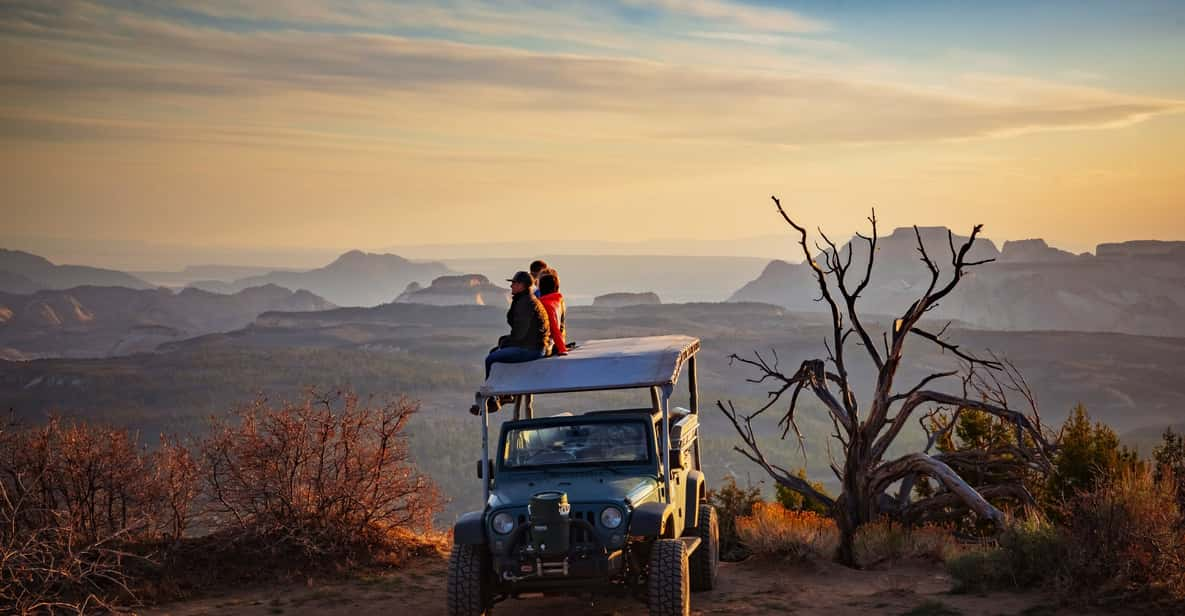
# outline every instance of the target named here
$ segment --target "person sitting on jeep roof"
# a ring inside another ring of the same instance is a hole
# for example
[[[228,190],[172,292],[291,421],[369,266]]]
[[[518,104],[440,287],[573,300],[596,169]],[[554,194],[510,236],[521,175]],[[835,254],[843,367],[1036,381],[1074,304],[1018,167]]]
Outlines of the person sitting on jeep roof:
[[[547,263],[540,259],[538,259],[531,262],[529,266],[529,273],[537,286],[540,278],[546,271],[551,269]],[[537,288],[534,292],[535,297],[539,298],[542,294]]]
[[[511,329],[510,333],[501,337],[496,348],[485,359],[485,374],[488,379],[492,364],[500,362],[505,363],[519,363],[542,358],[552,343],[546,309],[532,293],[533,280],[528,272],[520,271],[507,281],[511,283],[512,301],[507,313],[507,322]]]
[[[491,368],[494,363],[522,363],[545,357],[551,346],[549,321],[547,313],[542,304],[532,293],[533,278],[527,271],[519,271],[507,282],[511,282],[512,301],[507,313],[507,321],[511,329],[510,334],[502,336],[498,342],[498,346],[491,350],[485,360],[485,378],[489,378]],[[489,412],[497,412],[499,401],[491,397]],[[476,404],[469,410],[473,414],[478,415],[481,411]]]
[[[550,332],[553,343],[550,355],[566,355],[568,351],[566,344],[566,305],[562,294],[559,290],[559,282],[558,275],[552,270],[545,270],[540,277],[538,282],[539,300],[543,305],[547,314]]]

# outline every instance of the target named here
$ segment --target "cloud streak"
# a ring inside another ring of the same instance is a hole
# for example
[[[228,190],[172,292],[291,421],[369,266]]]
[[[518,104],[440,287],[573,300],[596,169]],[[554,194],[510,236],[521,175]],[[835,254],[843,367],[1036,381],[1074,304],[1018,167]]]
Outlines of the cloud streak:
[[[214,27],[78,1],[62,10],[15,4],[0,14],[0,81],[2,133],[9,138],[172,140],[195,139],[193,127],[202,127],[202,138],[239,143],[254,131],[257,141],[290,144],[304,137],[309,143],[408,144],[438,140],[495,139],[508,127],[516,127],[525,138],[740,143],[790,146],[977,139],[1053,130],[1075,130],[1123,126],[1184,108],[1182,100],[1134,96],[1103,89],[997,75],[956,75],[945,88],[869,79],[858,67],[835,63],[829,70],[735,70],[609,55],[532,50],[353,30],[316,31],[289,27],[247,28]],[[661,8],[707,18],[757,19],[764,9],[714,2],[661,1]],[[224,3],[208,6],[212,14],[266,20],[275,12],[266,5]],[[718,33],[718,38],[772,42],[782,35]],[[291,13],[303,19],[320,17],[312,8]],[[799,30],[822,25],[795,21]]]
[[[810,33],[822,32],[830,29],[826,23],[800,15],[790,10],[751,6],[737,2],[730,2],[719,0],[624,0],[628,5],[652,7],[671,13],[684,15],[708,21],[722,21],[760,32]]]

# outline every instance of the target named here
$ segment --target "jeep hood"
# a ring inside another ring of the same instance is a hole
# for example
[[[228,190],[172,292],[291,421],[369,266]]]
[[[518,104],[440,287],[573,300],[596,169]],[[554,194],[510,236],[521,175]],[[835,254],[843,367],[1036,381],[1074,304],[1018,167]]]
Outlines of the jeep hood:
[[[561,491],[567,493],[568,503],[609,503],[626,504],[627,497],[632,507],[657,498],[658,480],[654,477],[633,475],[625,476],[602,470],[591,470],[560,473],[517,473],[512,477],[505,473],[500,480],[496,479],[496,488],[491,491],[489,505],[493,509],[508,507],[524,507],[528,505],[532,496],[540,492]]]

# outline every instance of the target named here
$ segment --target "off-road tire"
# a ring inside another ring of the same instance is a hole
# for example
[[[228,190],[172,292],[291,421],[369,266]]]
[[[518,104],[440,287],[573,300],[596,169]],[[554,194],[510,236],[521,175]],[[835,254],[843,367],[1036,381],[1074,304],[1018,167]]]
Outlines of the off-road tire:
[[[690,616],[690,570],[689,559],[684,542],[678,539],[658,539],[653,543],[648,569],[648,608],[650,616]]]
[[[699,546],[692,554],[690,558],[691,577],[690,578],[691,590],[696,592],[713,590],[717,584],[719,557],[719,532],[717,515],[714,507],[704,502],[700,502],[698,524],[691,534],[699,537],[701,541]]]
[[[492,612],[492,594],[489,576],[490,572],[489,558],[483,545],[462,545],[454,544],[450,553],[447,577],[447,607],[449,616],[489,616]]]

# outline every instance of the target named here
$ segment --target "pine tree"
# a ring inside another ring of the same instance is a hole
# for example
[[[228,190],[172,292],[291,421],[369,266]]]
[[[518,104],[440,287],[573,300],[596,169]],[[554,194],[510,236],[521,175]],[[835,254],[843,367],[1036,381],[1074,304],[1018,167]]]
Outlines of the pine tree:
[[[1092,423],[1083,404],[1077,404],[1064,425],[1062,434],[1054,460],[1054,471],[1049,485],[1050,496],[1057,499],[1065,499],[1076,493],[1093,489],[1100,481],[1112,476],[1120,469],[1138,464],[1138,457],[1134,451],[1120,445],[1119,438],[1112,428],[1101,422]]]

